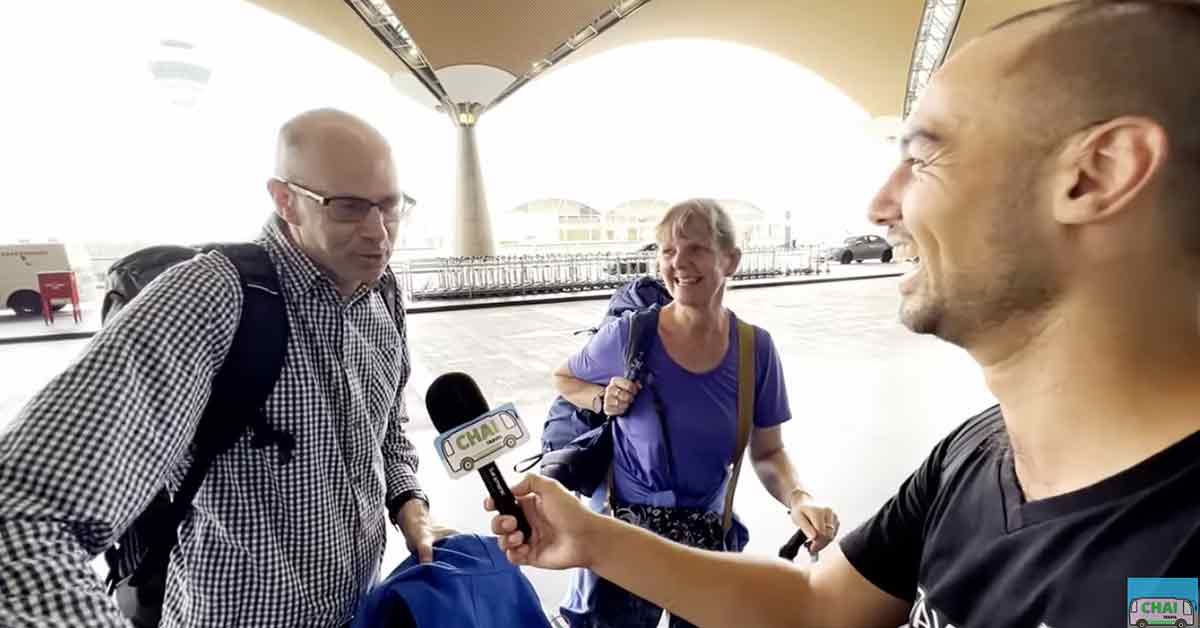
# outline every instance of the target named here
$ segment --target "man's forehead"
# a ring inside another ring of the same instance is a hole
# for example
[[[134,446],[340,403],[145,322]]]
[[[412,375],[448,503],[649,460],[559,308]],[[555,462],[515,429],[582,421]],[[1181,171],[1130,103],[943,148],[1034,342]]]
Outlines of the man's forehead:
[[[969,42],[947,60],[933,76],[926,90],[906,124],[906,133],[915,138],[921,137],[923,132],[929,132],[940,138],[966,125],[974,118],[986,118],[989,113],[1007,105],[1002,100],[1007,92],[1000,87],[1014,71],[1019,71],[1020,59],[1031,43],[1046,27],[1048,20],[1058,18],[1039,16],[986,34]]]
[[[941,81],[933,80],[915,108],[913,114],[905,121],[901,137],[901,147],[904,151],[913,143],[930,144],[940,144],[948,137],[953,135],[963,122],[963,117],[959,112],[958,107],[964,104],[956,96],[953,86],[946,86]]]
[[[1052,11],[1038,13],[1004,25],[981,35],[968,42],[948,59],[938,73],[959,81],[973,80],[977,82],[993,81],[998,78],[1020,70],[1032,45],[1063,19],[1063,11]]]

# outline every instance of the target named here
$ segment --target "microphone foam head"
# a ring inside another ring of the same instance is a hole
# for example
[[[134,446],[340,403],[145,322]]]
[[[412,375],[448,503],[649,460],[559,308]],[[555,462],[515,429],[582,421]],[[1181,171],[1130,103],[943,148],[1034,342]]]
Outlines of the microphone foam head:
[[[464,373],[447,373],[436,378],[430,386],[426,394],[426,406],[434,426],[441,434],[468,422],[488,412],[490,408],[483,394],[474,379]]]

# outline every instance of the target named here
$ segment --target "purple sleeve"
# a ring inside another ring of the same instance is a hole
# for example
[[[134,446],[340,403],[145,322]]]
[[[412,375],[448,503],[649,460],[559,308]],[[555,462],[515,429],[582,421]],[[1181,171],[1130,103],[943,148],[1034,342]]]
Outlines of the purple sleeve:
[[[573,377],[595,384],[605,385],[614,377],[618,377],[624,375],[624,350],[630,322],[629,317],[622,317],[601,328],[582,349],[568,360],[567,365]]]
[[[783,423],[792,419],[781,361],[769,333],[758,327],[756,337],[756,364],[757,372],[754,425],[759,428],[769,428]]]

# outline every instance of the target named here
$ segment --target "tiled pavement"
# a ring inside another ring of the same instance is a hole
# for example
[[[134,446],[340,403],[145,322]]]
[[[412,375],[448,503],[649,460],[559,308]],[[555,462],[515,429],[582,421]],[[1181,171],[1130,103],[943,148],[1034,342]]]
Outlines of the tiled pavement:
[[[931,446],[961,420],[992,402],[974,363],[959,349],[907,332],[896,321],[896,279],[876,279],[851,282],[730,291],[728,304],[744,318],[770,330],[783,358],[794,419],[785,429],[786,444],[811,491],[839,511],[845,533],[869,516],[928,452]],[[602,313],[604,302],[593,301],[412,315],[410,335],[415,368],[409,403],[413,419],[410,433],[426,460],[419,474],[433,497],[435,515],[460,530],[485,531],[488,519],[479,506],[486,492],[478,480],[449,481],[431,451],[434,434],[424,411],[422,393],[436,374],[458,369],[474,375],[493,405],[513,400],[537,437],[551,394],[548,373],[584,340],[571,332],[594,325]],[[0,429],[8,423],[31,393],[74,357],[86,340],[0,346],[4,385],[0,390]],[[771,556],[790,534],[784,509],[772,501],[751,473],[745,473],[740,486],[736,506],[753,531],[748,551]],[[565,588],[565,574],[529,571],[545,604],[554,605]],[[407,554],[399,537],[392,537],[383,568],[387,571]]]

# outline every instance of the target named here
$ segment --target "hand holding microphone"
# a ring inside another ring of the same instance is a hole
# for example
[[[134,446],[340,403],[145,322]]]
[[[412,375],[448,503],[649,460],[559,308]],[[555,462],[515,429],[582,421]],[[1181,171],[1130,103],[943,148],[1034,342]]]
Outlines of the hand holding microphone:
[[[435,444],[439,457],[452,477],[457,478],[477,468],[491,497],[500,513],[514,517],[519,530],[529,539],[530,527],[494,460],[504,453],[528,441],[529,435],[512,405],[492,411],[475,381],[465,373],[449,373],[438,377],[430,386],[426,396],[427,409],[434,425],[439,432]]]

